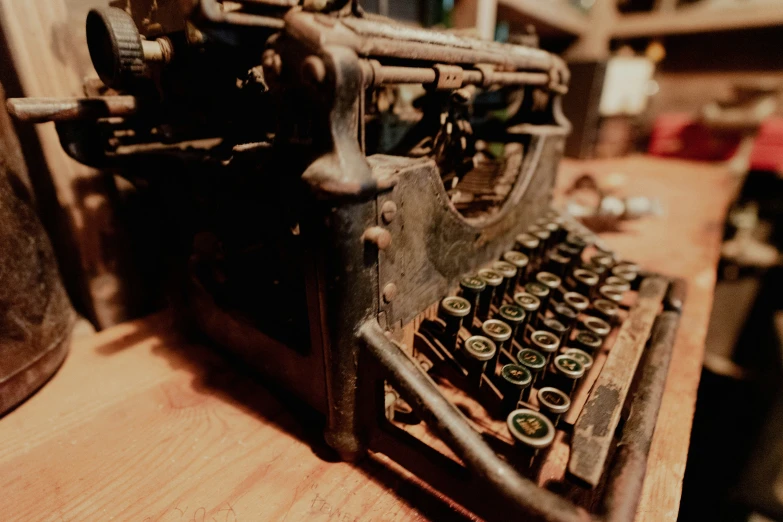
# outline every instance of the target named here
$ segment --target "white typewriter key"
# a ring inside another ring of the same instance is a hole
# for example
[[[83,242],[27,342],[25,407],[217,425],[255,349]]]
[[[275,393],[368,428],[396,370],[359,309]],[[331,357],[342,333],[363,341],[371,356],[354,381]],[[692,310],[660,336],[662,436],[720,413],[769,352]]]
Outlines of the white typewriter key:
[[[507,289],[507,295],[513,297],[516,292],[516,289],[520,282],[520,280],[525,280],[529,263],[529,259],[527,255],[521,252],[511,250],[504,253],[502,257],[504,261],[514,265],[517,270],[516,276]]]
[[[462,297],[468,300],[471,305],[471,309],[468,315],[466,315],[463,321],[463,325],[467,328],[471,328],[473,324],[479,304],[479,300],[481,293],[486,289],[486,284],[480,277],[470,276],[460,280],[460,287]]]
[[[540,309],[541,301],[535,296],[526,292],[521,292],[514,295],[514,300],[515,304],[525,310],[526,314],[525,320],[520,326],[517,333],[517,339],[520,343],[523,342],[526,337],[526,330],[529,325],[533,325],[537,319],[538,311]]]
[[[597,299],[592,304],[592,309],[594,314],[605,321],[611,325],[616,324],[619,311],[619,306],[616,302],[604,299]]]
[[[503,277],[495,271],[488,269],[483,269],[478,271],[478,277],[483,280],[486,285],[480,296],[477,314],[478,318],[483,321],[488,318],[492,303],[496,290],[503,283]]]
[[[621,291],[617,288],[613,286],[607,285],[602,285],[598,291],[598,297],[618,303],[622,302],[623,296],[623,291]]]
[[[590,302],[588,298],[583,295],[576,292],[566,292],[563,296],[563,303],[576,311],[580,313],[588,309]]]
[[[512,331],[511,327],[503,321],[496,319],[489,319],[482,324],[482,334],[492,340],[497,348],[497,350],[492,361],[489,361],[487,371],[490,375],[494,375],[500,350],[504,347],[511,337]]]
[[[611,327],[605,320],[592,316],[587,316],[582,321],[583,329],[588,331],[604,339],[611,331]]]
[[[503,277],[503,280],[496,290],[494,297],[494,302],[497,307],[501,306],[505,297],[507,294],[511,285],[515,284],[517,273],[517,268],[511,263],[504,261],[497,261],[491,264],[492,269]]]
[[[489,361],[494,360],[497,352],[497,347],[491,339],[480,335],[475,335],[468,338],[462,346],[461,357],[465,365],[468,372],[467,379],[472,386],[479,387],[482,381],[482,377],[488,365]]]
[[[597,286],[599,282],[599,275],[592,271],[581,268],[575,268],[572,272],[567,281],[568,288],[573,291],[588,297],[592,296],[594,290]]]
[[[461,327],[463,319],[470,314],[471,308],[470,302],[466,298],[455,296],[449,296],[442,300],[439,307],[439,315],[445,323],[443,344],[449,350],[454,351],[456,347],[458,334]]]
[[[547,416],[556,428],[561,416],[569,410],[571,405],[571,400],[569,396],[560,389],[552,387],[543,387],[537,391],[537,397],[540,412]]]
[[[530,337],[530,346],[543,354],[548,365],[552,354],[556,352],[560,343],[559,338],[554,334],[548,331],[540,330],[535,330]]]

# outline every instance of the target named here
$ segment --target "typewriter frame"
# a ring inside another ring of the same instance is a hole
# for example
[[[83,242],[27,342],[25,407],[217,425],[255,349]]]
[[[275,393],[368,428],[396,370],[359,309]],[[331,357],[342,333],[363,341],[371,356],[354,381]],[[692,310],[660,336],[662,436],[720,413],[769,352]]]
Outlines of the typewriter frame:
[[[414,318],[455,287],[460,278],[496,258],[513,245],[513,238],[549,206],[555,173],[570,126],[560,111],[560,96],[567,90],[568,72],[561,59],[537,49],[499,44],[410,28],[370,18],[310,13],[294,8],[285,15],[282,32],[271,38],[263,69],[270,80],[296,86],[290,95],[318,98],[312,160],[300,175],[315,197],[310,219],[316,228],[307,297],[312,348],[306,354],[290,349],[216,306],[206,291],[196,285],[188,297],[204,329],[216,340],[240,354],[256,368],[285,385],[327,416],[326,441],[345,460],[354,461],[370,451],[381,452],[481,517],[496,518],[500,513],[531,516],[548,521],[631,520],[637,507],[683,297],[682,283],[650,275],[656,285],[670,286],[662,314],[658,315],[619,447],[614,459],[600,510],[596,516],[525,478],[492,450],[430,378],[393,339]],[[498,214],[480,224],[464,219],[449,202],[434,161],[364,154],[364,94],[369,87],[414,81],[444,91],[470,84],[485,86],[501,84],[543,88],[552,94],[548,122],[521,122],[507,131],[509,137],[527,141],[528,147],[515,186]],[[124,96],[119,115],[110,101],[87,100],[78,110],[37,120],[57,120],[64,149],[78,160],[93,165],[120,164],[125,159],[81,146],[82,131],[90,128],[78,119],[134,114],[143,105]],[[384,383],[388,382],[464,463],[464,467],[394,426],[385,418]],[[280,20],[248,14],[218,17],[215,0],[202,0],[199,23],[224,27],[235,25],[262,30],[280,30]],[[11,106],[12,112],[24,118],[24,106]],[[281,127],[282,141],[296,131]]]

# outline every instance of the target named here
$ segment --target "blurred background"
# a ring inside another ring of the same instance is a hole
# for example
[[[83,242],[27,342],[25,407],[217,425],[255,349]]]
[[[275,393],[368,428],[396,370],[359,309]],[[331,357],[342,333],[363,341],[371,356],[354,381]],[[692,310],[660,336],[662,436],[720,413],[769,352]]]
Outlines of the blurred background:
[[[720,164],[731,170],[741,188],[724,224],[724,241],[680,509],[680,520],[783,520],[783,282],[780,253],[783,234],[783,0],[363,0],[364,9],[412,24],[447,29],[498,40],[534,45],[563,55],[572,71],[571,89],[564,101],[564,111],[574,128],[565,148],[567,157],[585,159],[646,155]],[[0,160],[29,187],[45,229],[51,238],[68,294],[82,318],[81,331],[99,330],[159,309],[164,302],[160,269],[156,265],[154,237],[142,238],[154,218],[144,212],[148,202],[122,178],[106,175],[74,162],[63,153],[53,125],[14,125],[3,112],[0,116]],[[106,5],[106,0],[0,0],[0,83],[6,96],[82,96],[85,78],[94,77],[85,39],[84,21],[89,8]],[[660,212],[654,200],[617,201],[600,196],[592,207],[577,199],[568,202],[573,213],[596,213],[607,219]],[[588,173],[581,182],[589,188],[592,182]],[[158,2],[150,0],[146,6],[152,13]]]

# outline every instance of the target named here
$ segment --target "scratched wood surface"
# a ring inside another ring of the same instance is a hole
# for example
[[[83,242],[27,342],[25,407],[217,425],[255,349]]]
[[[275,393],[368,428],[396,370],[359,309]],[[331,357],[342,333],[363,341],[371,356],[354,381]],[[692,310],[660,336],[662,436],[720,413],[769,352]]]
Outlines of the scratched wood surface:
[[[202,522],[308,520],[329,522],[428,520],[449,520],[458,516],[447,503],[430,496],[374,459],[357,466],[329,461],[319,435],[321,421],[280,392],[235,370],[209,349],[188,342],[176,333],[170,316],[164,313],[76,340],[64,367],[33,398],[0,420],[0,512],[3,520],[39,521],[130,520]],[[625,194],[660,197],[666,208],[666,215],[627,224],[622,232],[603,235],[622,255],[661,271],[686,277],[691,285],[664,398],[638,521],[675,520],[709,315],[723,214],[737,183],[721,168],[686,163],[634,158],[618,161],[564,162],[559,187],[587,169]]]

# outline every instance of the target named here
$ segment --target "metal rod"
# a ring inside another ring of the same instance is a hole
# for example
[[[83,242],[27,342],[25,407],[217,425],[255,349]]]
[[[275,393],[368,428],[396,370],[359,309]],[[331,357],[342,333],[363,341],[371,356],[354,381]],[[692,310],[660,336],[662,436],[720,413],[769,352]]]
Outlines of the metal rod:
[[[550,79],[548,74],[537,72],[503,72],[472,70],[468,69],[462,71],[462,85],[481,85],[485,84],[500,85],[538,85],[545,86],[549,84]],[[386,66],[371,62],[367,62],[374,73],[373,85],[397,84],[406,83],[433,84],[437,82],[438,74],[435,68],[422,67]]]
[[[9,113],[19,120],[34,123],[54,121],[92,120],[114,116],[126,116],[135,114],[138,109],[138,100],[132,96],[106,96],[104,97],[82,98],[12,98],[7,101],[7,106]]]
[[[585,510],[549,491],[539,488],[531,481],[522,477],[506,462],[499,458],[467,421],[463,414],[440,393],[435,383],[399,348],[390,341],[375,320],[371,320],[360,326],[359,335],[368,349],[387,373],[387,378],[412,408],[416,414],[432,427],[475,475],[479,482],[499,493],[505,500],[530,514],[552,522],[559,521],[566,522],[587,521],[592,518]]]

